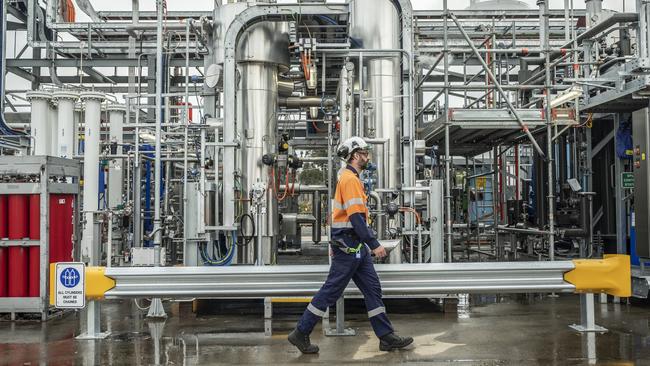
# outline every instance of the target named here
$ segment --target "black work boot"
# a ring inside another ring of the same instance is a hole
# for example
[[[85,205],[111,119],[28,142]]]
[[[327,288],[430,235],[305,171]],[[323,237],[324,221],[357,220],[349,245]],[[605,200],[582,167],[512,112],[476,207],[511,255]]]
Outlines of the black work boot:
[[[413,342],[413,337],[401,337],[393,333],[388,334],[380,338],[380,343],[379,347],[381,351],[390,351],[403,348],[409,345]]]
[[[319,352],[319,349],[317,345],[311,344],[310,339],[308,334],[304,334],[296,328],[289,334],[288,338],[289,342],[295,346],[304,354],[314,354]]]

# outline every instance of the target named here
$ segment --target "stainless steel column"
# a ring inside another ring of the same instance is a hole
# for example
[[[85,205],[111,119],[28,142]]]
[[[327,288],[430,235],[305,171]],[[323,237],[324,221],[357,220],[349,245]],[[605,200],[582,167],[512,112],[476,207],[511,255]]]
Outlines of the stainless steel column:
[[[396,188],[401,182],[401,138],[402,134],[401,123],[401,108],[402,104],[400,86],[401,77],[399,55],[394,56],[364,56],[366,62],[360,66],[358,74],[362,77],[363,73],[362,66],[367,68],[368,93],[364,103],[367,107],[367,114],[366,137],[386,139],[390,142],[377,148],[383,151],[373,155],[379,167],[378,188]],[[400,48],[399,37],[401,33],[400,22],[397,10],[392,2],[387,0],[354,0],[349,3],[351,8],[350,35],[361,43],[361,47],[365,49],[386,49],[394,50]],[[388,154],[382,153],[385,148],[389,150]]]
[[[277,153],[278,70],[287,70],[289,64],[287,23],[259,23],[252,26],[242,35],[237,50],[238,68],[241,76],[237,90],[237,130],[241,144],[240,154],[236,163],[241,172],[242,194],[247,198],[256,183],[262,183],[268,188],[270,168],[261,162],[263,155]],[[275,253],[279,231],[279,219],[275,194],[270,188],[266,191],[266,212],[261,223],[257,223],[256,232],[261,239],[262,257],[264,263],[270,264]],[[252,243],[238,252],[237,263],[253,263],[256,243]],[[249,202],[244,202],[244,212],[250,213]]]

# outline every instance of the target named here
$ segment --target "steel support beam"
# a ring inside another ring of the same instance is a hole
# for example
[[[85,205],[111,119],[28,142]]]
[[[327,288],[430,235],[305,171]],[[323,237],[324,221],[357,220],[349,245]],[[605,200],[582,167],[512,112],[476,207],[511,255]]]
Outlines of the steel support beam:
[[[141,67],[137,58],[104,58],[100,59],[96,58],[92,59],[64,59],[58,58],[56,59],[7,59],[7,67],[48,67],[52,66],[57,67],[71,67],[78,68],[82,66],[95,67]],[[185,67],[185,59],[179,58],[172,58],[167,65],[170,67]],[[192,58],[190,61],[190,67],[204,67],[203,60]]]
[[[113,84],[117,83],[115,81],[99,72],[92,67],[86,66],[82,66],[82,70],[96,82],[101,83],[109,83]]]
[[[33,74],[28,71],[18,67],[14,67],[8,66],[6,70],[22,78],[31,82],[32,82],[36,81],[37,77]]]
[[[611,140],[615,137],[617,129],[614,129],[608,133],[601,141],[599,141],[597,145],[592,148],[592,156],[598,155],[601,150],[607,145],[608,145]]]

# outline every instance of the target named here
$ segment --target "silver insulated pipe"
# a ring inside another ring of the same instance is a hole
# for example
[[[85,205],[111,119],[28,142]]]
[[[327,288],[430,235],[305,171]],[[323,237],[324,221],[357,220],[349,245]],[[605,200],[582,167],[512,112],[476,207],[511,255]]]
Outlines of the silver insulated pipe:
[[[364,107],[361,113],[365,113],[365,117],[361,121],[365,120],[365,137],[389,140],[386,144],[377,146],[377,152],[372,155],[378,166],[379,179],[378,188],[396,188],[401,182],[400,169],[401,165],[400,154],[401,147],[400,142],[402,133],[401,127],[400,55],[379,57],[368,53],[363,55],[363,69],[359,67],[358,73],[362,78],[365,73],[368,79],[362,83],[367,92],[364,99]],[[351,13],[350,26],[350,34],[360,48],[376,50],[395,50],[400,48],[399,36],[401,32],[399,14],[392,1],[388,0],[350,0]]]

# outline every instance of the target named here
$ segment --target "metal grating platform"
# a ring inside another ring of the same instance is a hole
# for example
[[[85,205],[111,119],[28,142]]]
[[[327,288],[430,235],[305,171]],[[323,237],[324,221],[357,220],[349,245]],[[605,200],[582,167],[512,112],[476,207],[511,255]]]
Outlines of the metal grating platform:
[[[474,156],[488,151],[497,144],[507,144],[520,138],[523,134],[519,125],[511,112],[505,109],[494,110],[478,109],[450,109],[449,113],[450,133],[450,153],[457,156]],[[444,133],[446,119],[442,116],[432,122],[426,124],[419,132],[419,138],[426,141],[427,146],[436,145],[443,149],[445,144]],[[531,130],[546,126],[545,117],[542,109],[520,109],[516,112]],[[554,122],[563,126],[576,124],[572,114],[564,110],[557,109],[553,116]]]

